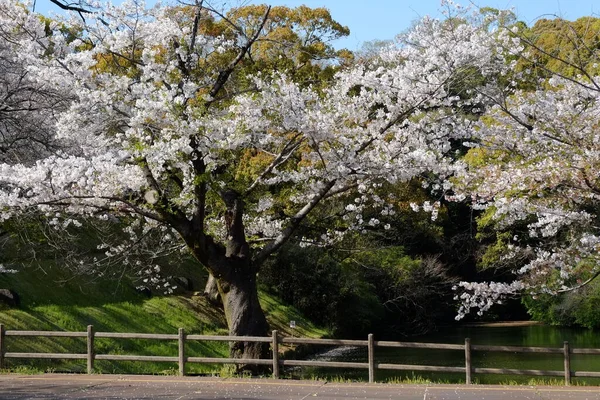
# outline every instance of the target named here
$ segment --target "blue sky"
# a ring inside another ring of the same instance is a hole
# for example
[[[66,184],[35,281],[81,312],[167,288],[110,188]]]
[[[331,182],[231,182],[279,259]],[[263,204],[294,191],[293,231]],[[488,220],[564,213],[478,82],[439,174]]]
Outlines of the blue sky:
[[[325,7],[329,9],[334,19],[350,28],[350,36],[335,43],[336,48],[348,48],[356,51],[365,41],[390,39],[409,28],[412,22],[426,16],[441,17],[440,8],[440,0],[289,0],[208,0],[214,5],[226,3],[231,5],[267,3],[273,5],[283,5],[294,7],[304,4],[310,7]],[[594,0],[455,0],[464,7],[470,4],[479,7],[487,6],[502,9],[514,9],[520,19],[530,25],[540,18],[553,18],[559,16],[566,19],[573,20],[583,16],[594,15],[600,17],[600,2]],[[50,5],[48,0],[37,0],[37,11],[45,12],[49,9],[58,11],[57,7]],[[148,4],[153,4],[155,0],[146,0]],[[168,0],[163,1],[168,4]]]
[[[337,48],[345,47],[353,50],[358,49],[363,42],[378,39],[393,39],[395,35],[404,31],[411,26],[412,22],[428,15],[434,17],[442,17],[440,10],[440,0],[284,0],[270,0],[268,4],[277,5],[298,6],[304,4],[310,7],[318,7],[323,6],[329,9],[334,19],[350,28],[350,36],[335,44]],[[573,20],[583,16],[594,15],[600,17],[600,2],[595,0],[457,0],[455,2],[465,6],[472,5],[480,7],[487,6],[502,9],[514,9],[520,19],[530,25],[540,18],[552,18],[556,15],[566,19]],[[259,4],[267,1],[250,1],[246,0],[242,3],[254,3]]]

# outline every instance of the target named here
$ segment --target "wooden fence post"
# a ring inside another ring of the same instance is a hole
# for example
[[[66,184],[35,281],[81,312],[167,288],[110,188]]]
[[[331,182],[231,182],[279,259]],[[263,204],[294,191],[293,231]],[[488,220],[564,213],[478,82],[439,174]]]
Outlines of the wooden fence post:
[[[179,328],[178,333],[178,359],[179,375],[184,377],[185,373],[185,335],[184,330],[183,328]]]
[[[465,383],[467,384],[471,384],[472,382],[472,374],[471,353],[471,347],[470,338],[465,338]]]
[[[92,374],[94,366],[94,330],[93,325],[88,325],[87,328],[87,373]]]
[[[564,357],[564,371],[565,385],[568,386],[571,384],[571,375],[570,354],[570,346],[568,341],[564,341],[563,349]]]
[[[5,329],[3,324],[0,324],[0,369],[4,369],[4,357],[6,344],[5,343]]]
[[[373,383],[375,379],[375,375],[374,350],[374,339],[373,334],[369,334],[368,337],[368,356],[369,378],[369,383]]]
[[[278,340],[278,334],[277,330],[273,330],[272,333],[272,352],[273,364],[272,369],[273,367],[272,375],[274,379],[279,379],[279,363]]]

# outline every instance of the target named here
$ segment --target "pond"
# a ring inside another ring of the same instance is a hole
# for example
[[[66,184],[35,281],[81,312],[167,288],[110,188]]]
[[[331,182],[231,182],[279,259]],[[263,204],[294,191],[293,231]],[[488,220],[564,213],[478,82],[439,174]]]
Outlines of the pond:
[[[600,348],[600,335],[596,332],[588,329],[564,328],[535,324],[512,324],[508,323],[473,326],[460,326],[446,327],[435,333],[406,340],[401,338],[395,339],[399,341],[464,344],[465,338],[471,338],[471,345],[493,345],[539,347],[562,347],[564,341],[568,341],[572,348]],[[473,368],[484,368],[563,370],[563,354],[515,353],[472,351]],[[375,348],[375,361],[381,363],[409,364],[464,367],[464,351],[393,348]],[[376,381],[428,381],[455,383],[464,382],[464,374],[376,370]],[[559,377],[542,377],[474,374],[473,381],[479,383],[528,383],[544,381],[560,383],[564,381]],[[367,370],[346,371],[338,369],[320,368],[312,368],[301,371],[304,378],[313,376],[354,380],[367,380]],[[367,347],[353,347],[314,357],[322,360],[367,362]],[[600,371],[600,355],[571,355],[571,370],[586,371]],[[600,385],[600,379],[588,378],[573,378],[574,383]]]

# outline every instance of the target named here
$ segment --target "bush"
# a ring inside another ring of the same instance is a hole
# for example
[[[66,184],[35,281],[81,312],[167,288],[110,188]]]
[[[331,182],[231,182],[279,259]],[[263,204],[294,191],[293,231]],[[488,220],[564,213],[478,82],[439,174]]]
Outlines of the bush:
[[[454,280],[447,275],[445,266],[436,258],[413,259],[405,254],[403,248],[398,246],[384,247],[372,250],[346,253],[344,260],[336,260],[334,251],[325,251],[321,248],[304,248],[289,246],[261,270],[261,281],[285,301],[295,306],[313,321],[325,325],[337,335],[347,337],[363,337],[369,333],[377,333],[379,337],[392,337],[421,334],[434,330],[438,322],[452,320],[455,314],[452,287]]]
[[[600,328],[600,281],[596,280],[578,290],[565,293],[557,296],[543,295],[536,298],[528,297],[523,299],[523,301],[533,319],[554,325],[565,326],[580,326],[588,328]]]
[[[294,246],[286,246],[274,260],[264,265],[260,273],[261,281],[271,290],[275,291],[280,298],[296,307],[313,322],[327,326],[335,335],[349,337],[364,337],[384,316],[383,307],[374,292],[374,287],[363,280],[361,274],[349,265],[341,263],[321,248],[302,248]]]

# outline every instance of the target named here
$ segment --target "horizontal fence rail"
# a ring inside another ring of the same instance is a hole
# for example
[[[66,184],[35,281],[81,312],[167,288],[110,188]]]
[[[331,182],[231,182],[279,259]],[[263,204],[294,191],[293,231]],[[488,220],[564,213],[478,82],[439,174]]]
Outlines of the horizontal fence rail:
[[[571,354],[600,355],[600,349],[572,349],[566,340],[562,347],[531,347],[476,345],[471,344],[470,339],[465,339],[464,345],[452,344],[385,341],[375,341],[370,333],[367,340],[320,339],[291,337],[282,337],[274,330],[271,337],[245,336],[229,336],[185,334],[183,328],[179,329],[177,334],[122,333],[110,332],[95,332],[93,326],[89,325],[86,332],[8,330],[0,323],[0,369],[4,368],[4,361],[9,358],[32,359],[67,359],[86,360],[88,374],[93,372],[95,360],[121,361],[169,362],[178,363],[179,375],[185,375],[185,367],[187,363],[219,364],[267,365],[272,366],[273,378],[279,378],[279,366],[301,366],[356,369],[368,369],[370,383],[375,381],[375,370],[395,370],[464,373],[466,383],[471,384],[473,374],[496,374],[564,377],[565,385],[570,385],[572,377],[587,377],[600,378],[600,372],[571,370]],[[546,370],[491,368],[481,368],[472,366],[471,355],[473,351],[524,353],[563,354],[564,370]],[[457,350],[465,352],[465,367],[460,367],[381,363],[375,362],[375,351],[376,347],[447,350]],[[185,344],[190,341],[254,342],[271,344],[272,359],[251,359],[185,356]],[[367,347],[367,362],[348,362],[305,360],[280,360],[279,355],[279,344],[303,344],[333,346],[346,346]],[[96,354],[94,343],[95,338],[170,340],[178,341],[178,356],[129,355]],[[69,353],[42,353],[6,352],[7,337],[49,337],[86,338],[87,352],[79,354]]]

